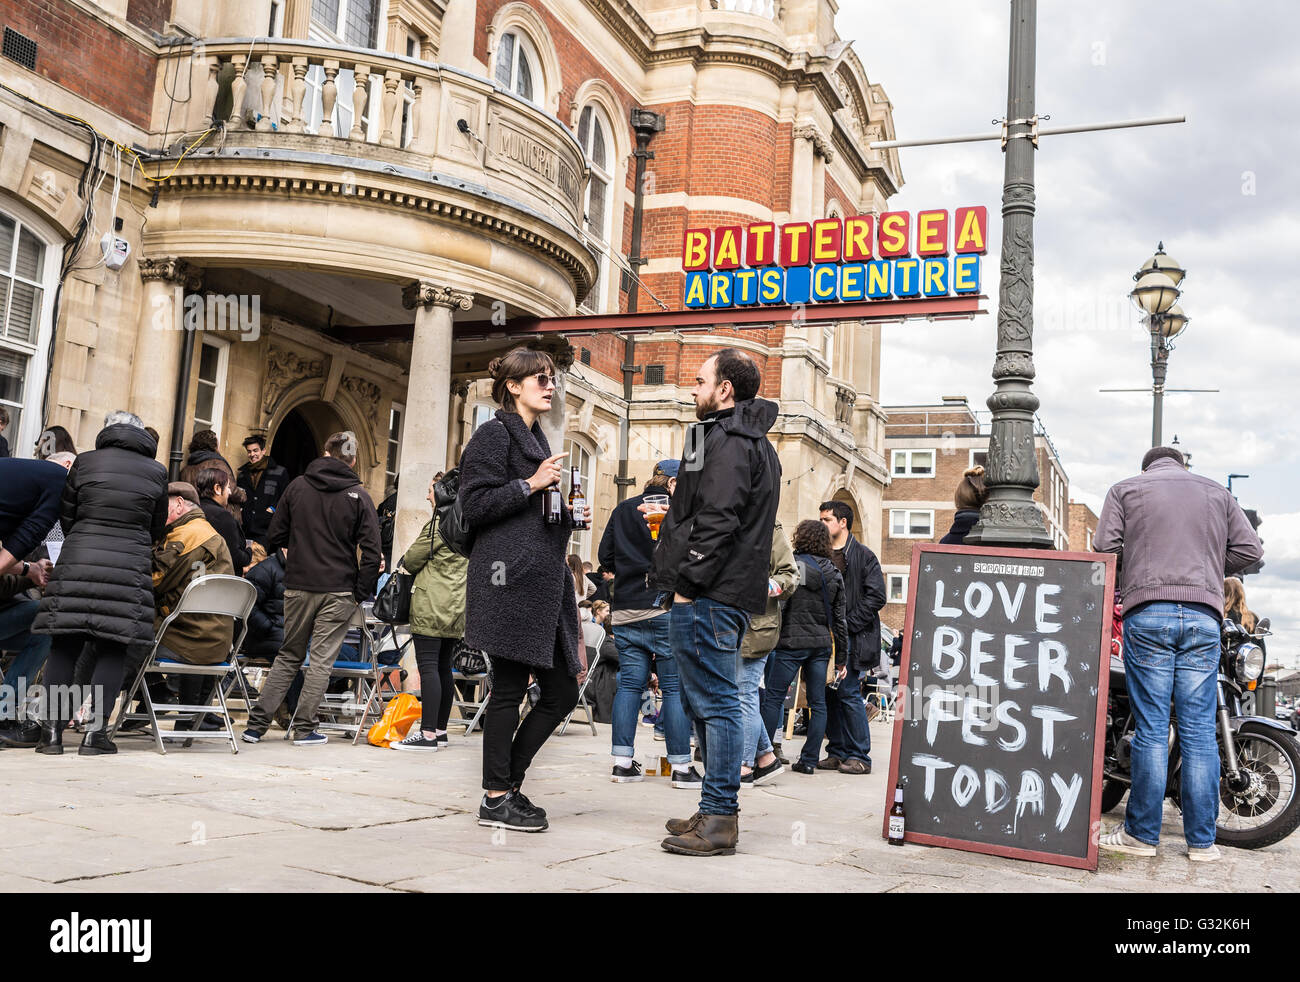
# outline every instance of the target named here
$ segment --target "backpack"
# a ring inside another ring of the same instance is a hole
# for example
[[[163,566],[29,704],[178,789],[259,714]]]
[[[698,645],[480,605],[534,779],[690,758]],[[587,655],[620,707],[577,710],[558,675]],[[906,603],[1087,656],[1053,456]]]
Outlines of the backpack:
[[[435,484],[435,512],[437,519],[436,528],[445,545],[455,554],[468,558],[472,550],[475,535],[464,519],[461,501],[459,497],[459,468],[454,468],[445,474],[443,478]]]

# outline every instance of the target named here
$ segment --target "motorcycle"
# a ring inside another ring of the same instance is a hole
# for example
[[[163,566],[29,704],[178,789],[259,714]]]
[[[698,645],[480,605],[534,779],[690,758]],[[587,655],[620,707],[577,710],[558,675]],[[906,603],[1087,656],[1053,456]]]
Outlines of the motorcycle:
[[[1220,757],[1220,805],[1216,826],[1216,842],[1249,850],[1280,842],[1300,825],[1300,789],[1296,789],[1300,766],[1300,745],[1292,728],[1274,719],[1242,714],[1243,692],[1251,691],[1264,670],[1265,654],[1258,642],[1270,633],[1267,617],[1259,622],[1254,633],[1227,619],[1222,627],[1218,685],[1216,736]],[[1128,695],[1124,663],[1119,657],[1111,658],[1101,810],[1106,813],[1117,806],[1131,785],[1131,761],[1135,722]],[[1176,729],[1171,711],[1166,795],[1180,808],[1180,756]]]

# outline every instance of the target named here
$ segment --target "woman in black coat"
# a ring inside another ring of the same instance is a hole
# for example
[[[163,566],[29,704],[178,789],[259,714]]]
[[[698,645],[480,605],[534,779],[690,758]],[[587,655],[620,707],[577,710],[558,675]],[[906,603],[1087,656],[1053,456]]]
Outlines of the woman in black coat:
[[[155,458],[157,446],[136,416],[123,412],[110,412],[91,452],[81,454],[71,468],[61,499],[60,523],[66,538],[33,622],[33,631],[54,635],[43,677],[49,698],[37,753],[62,754],[62,732],[75,706],[59,705],[60,688],[72,683],[75,664],[84,644],[93,660],[94,728],[86,733],[78,753],[85,755],[114,754],[117,748],[107,739],[104,726],[122,686],[126,647],[152,644],[154,636],[154,594],[152,580],[152,544],[164,536],[167,517],[167,474]]]
[[[484,714],[483,785],[485,792],[478,823],[534,833],[548,828],[544,810],[533,805],[519,790],[529,765],[544,742],[575,705],[585,662],[573,583],[565,559],[574,517],[561,504],[559,524],[546,524],[543,514],[544,489],[561,482],[563,454],[553,455],[537,418],[550,408],[556,379],[554,362],[545,353],[517,347],[488,367],[494,380],[493,397],[504,408],[475,432],[462,454],[460,496],[464,518],[475,533],[467,577],[466,645],[487,652],[492,664],[492,694]],[[521,725],[517,714],[532,674],[537,679],[542,695]]]
[[[984,478],[984,468],[979,464],[966,469],[954,495],[954,502],[956,509],[953,523],[948,533],[940,539],[940,544],[964,544],[965,538],[978,522],[982,505],[987,496]]]
[[[792,543],[796,561],[800,567],[800,585],[791,595],[782,615],[780,638],[772,654],[772,663],[760,710],[764,725],[770,734],[778,726],[786,692],[802,668],[809,711],[807,735],[799,759],[792,767],[797,773],[814,774],[827,724],[826,694],[827,674],[833,646],[836,669],[835,685],[845,677],[849,650],[844,582],[831,557],[831,547],[828,528],[820,521],[804,520],[796,527]]]

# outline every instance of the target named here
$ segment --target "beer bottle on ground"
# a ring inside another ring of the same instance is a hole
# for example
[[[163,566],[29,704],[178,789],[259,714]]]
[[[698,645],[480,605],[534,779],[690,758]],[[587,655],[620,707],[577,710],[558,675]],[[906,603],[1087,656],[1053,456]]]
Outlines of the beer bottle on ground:
[[[894,803],[889,814],[888,841],[890,845],[900,846],[904,845],[905,826],[905,811],[903,803],[903,788],[901,783],[895,788]]]

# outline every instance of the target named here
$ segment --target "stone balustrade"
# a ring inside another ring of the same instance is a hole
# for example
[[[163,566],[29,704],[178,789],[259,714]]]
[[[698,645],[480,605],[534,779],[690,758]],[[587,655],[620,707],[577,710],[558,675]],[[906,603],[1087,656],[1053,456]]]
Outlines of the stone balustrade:
[[[580,225],[587,169],[580,145],[569,129],[553,116],[485,79],[445,66],[376,51],[294,39],[235,38],[203,40],[166,56],[188,62],[195,92],[205,93],[191,107],[188,128],[197,132],[213,124],[214,109],[221,110],[224,145],[303,149],[351,158],[370,157],[468,181],[522,203],[571,232]],[[178,71],[174,66],[163,66],[158,77]]]
[[[730,12],[745,13],[774,21],[778,20],[779,8],[778,0],[713,0],[712,7]]]

